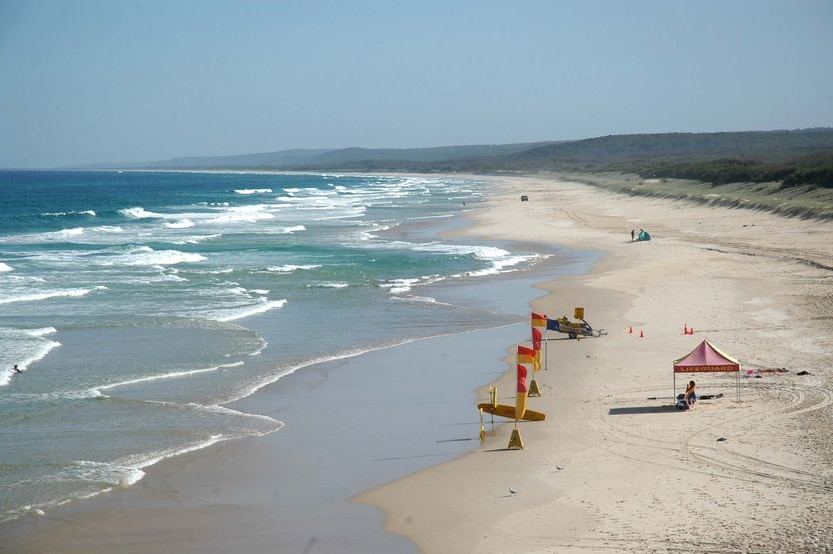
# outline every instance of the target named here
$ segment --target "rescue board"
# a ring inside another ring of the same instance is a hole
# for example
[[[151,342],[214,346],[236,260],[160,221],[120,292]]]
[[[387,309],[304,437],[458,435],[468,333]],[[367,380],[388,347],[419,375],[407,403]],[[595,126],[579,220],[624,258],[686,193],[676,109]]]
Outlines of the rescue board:
[[[484,413],[492,414],[511,419],[515,419],[515,406],[505,405],[497,404],[499,405],[494,406],[490,403],[478,403],[478,408],[482,409]],[[526,409],[523,417],[518,419],[529,421],[544,421],[546,416],[544,413],[538,412],[532,410]]]

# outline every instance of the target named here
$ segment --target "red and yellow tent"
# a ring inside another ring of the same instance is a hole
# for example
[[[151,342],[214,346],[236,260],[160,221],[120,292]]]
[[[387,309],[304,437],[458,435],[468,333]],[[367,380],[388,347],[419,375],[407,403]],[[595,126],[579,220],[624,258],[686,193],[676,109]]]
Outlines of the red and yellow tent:
[[[674,378],[674,398],[676,398],[676,373],[723,372],[736,372],[738,376],[737,383],[737,398],[740,399],[740,377],[741,367],[739,362],[713,345],[707,340],[703,340],[697,347],[684,357],[678,359],[673,362]]]

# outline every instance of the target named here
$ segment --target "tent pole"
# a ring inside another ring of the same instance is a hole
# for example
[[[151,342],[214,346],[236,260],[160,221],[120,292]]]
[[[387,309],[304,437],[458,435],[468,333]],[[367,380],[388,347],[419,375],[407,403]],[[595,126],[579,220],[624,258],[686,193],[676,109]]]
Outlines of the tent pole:
[[[676,371],[674,371],[673,374],[673,392],[672,403],[676,404],[676,396],[677,398],[676,391]]]

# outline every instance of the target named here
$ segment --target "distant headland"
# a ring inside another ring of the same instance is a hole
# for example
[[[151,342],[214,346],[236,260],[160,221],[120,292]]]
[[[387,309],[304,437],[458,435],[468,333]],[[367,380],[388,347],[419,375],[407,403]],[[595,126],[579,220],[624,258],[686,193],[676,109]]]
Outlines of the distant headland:
[[[613,135],[577,140],[488,145],[471,145],[408,149],[374,149],[357,147],[337,149],[297,149],[266,153],[205,157],[188,157],[134,164],[107,163],[78,167],[72,169],[224,170],[328,171],[499,174],[570,174],[589,183],[631,194],[677,197],[767,210],[794,216],[833,218],[833,127],[791,130]]]

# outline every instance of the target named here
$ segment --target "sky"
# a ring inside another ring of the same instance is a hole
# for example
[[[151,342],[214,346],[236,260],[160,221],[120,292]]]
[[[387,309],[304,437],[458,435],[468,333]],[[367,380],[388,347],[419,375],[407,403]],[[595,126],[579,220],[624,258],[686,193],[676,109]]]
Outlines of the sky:
[[[833,0],[305,0],[0,0],[0,168],[49,168],[98,163],[158,161],[177,157],[246,154],[302,148],[403,148],[581,139],[612,134],[768,130],[833,126]]]

